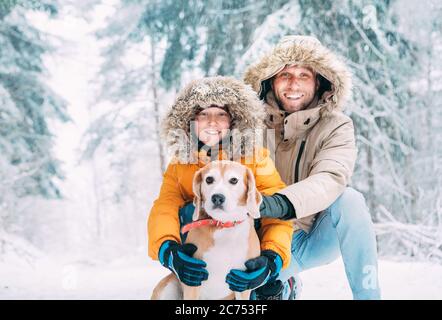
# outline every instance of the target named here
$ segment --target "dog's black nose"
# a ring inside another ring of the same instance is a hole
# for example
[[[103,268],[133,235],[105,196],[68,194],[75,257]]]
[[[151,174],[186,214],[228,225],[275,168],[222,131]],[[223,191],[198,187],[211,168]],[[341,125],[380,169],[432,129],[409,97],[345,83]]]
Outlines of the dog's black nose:
[[[219,206],[225,202],[225,196],[221,194],[213,194],[211,198],[212,202],[215,206]]]

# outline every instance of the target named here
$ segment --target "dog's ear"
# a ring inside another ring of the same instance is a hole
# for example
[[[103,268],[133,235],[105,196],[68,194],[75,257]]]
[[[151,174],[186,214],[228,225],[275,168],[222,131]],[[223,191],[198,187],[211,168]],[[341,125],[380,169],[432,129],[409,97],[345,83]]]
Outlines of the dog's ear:
[[[258,191],[255,184],[255,179],[252,171],[250,168],[246,168],[246,173],[247,195],[247,199],[246,204],[248,212],[248,213],[252,218],[256,219],[260,217],[260,213],[259,208],[260,205],[262,200],[262,196]]]
[[[203,201],[201,193],[202,175],[203,172],[201,168],[200,171],[199,169],[195,174],[193,180],[193,192],[195,196],[193,200],[193,201],[195,208],[194,213],[192,218],[194,222],[195,221],[199,219],[200,213],[202,206],[202,201]]]

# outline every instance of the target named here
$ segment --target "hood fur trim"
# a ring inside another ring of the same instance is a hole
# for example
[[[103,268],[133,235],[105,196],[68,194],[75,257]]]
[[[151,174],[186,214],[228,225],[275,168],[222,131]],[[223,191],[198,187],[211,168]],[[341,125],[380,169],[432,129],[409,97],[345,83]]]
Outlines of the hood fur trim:
[[[249,67],[244,74],[244,79],[245,83],[250,84],[262,99],[269,89],[264,87],[265,81],[270,79],[287,65],[297,64],[311,68],[322,76],[331,83],[331,91],[327,91],[320,97],[319,106],[324,107],[323,113],[331,112],[333,109],[343,110],[346,101],[350,98],[352,89],[351,74],[344,62],[335,54],[321,44],[316,38],[308,36],[286,36],[277,44],[273,51],[267,54],[257,63]]]
[[[265,128],[264,121],[265,113],[262,101],[259,100],[256,94],[251,87],[236,79],[229,77],[219,77],[209,77],[193,81],[184,88],[178,95],[175,101],[162,123],[161,134],[171,152],[181,162],[197,162],[194,158],[197,147],[197,141],[191,132],[191,123],[195,118],[196,111],[200,108],[204,109],[214,105],[222,107],[225,105],[232,118],[231,131],[231,135],[233,142],[233,147],[237,146],[236,151],[231,150],[229,157],[234,158],[245,155],[246,147],[253,146],[260,131]]]

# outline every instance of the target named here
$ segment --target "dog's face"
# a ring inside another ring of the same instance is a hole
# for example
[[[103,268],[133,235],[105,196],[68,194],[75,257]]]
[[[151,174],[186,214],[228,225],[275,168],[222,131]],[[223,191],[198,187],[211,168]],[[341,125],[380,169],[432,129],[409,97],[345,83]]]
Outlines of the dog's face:
[[[259,208],[262,198],[261,194],[256,190],[255,181],[252,171],[248,168],[236,162],[222,160],[224,161],[215,161],[210,163],[201,169],[195,174],[193,182],[193,189],[195,196],[194,202],[195,206],[195,212],[193,216],[193,220],[198,220],[202,208],[210,217],[223,222],[245,220],[249,215],[253,218],[259,218]]]

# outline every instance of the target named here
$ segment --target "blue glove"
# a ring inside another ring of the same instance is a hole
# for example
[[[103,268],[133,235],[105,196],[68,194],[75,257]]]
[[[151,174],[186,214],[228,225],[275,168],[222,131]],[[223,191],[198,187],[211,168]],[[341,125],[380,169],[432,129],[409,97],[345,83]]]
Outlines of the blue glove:
[[[200,286],[202,282],[208,279],[208,271],[204,268],[207,266],[205,262],[201,260],[192,257],[195,252],[196,252],[197,248],[194,244],[187,244],[181,245],[174,241],[168,240],[161,245],[158,257],[161,264],[173,272],[181,282],[189,286]]]
[[[242,292],[246,290],[251,290],[260,287],[269,281],[273,281],[277,278],[282,267],[282,260],[279,255],[271,250],[264,250],[259,257],[249,260],[245,263],[246,269],[245,271],[236,269],[232,269],[226,277],[226,281],[229,285],[230,290],[237,292]]]

